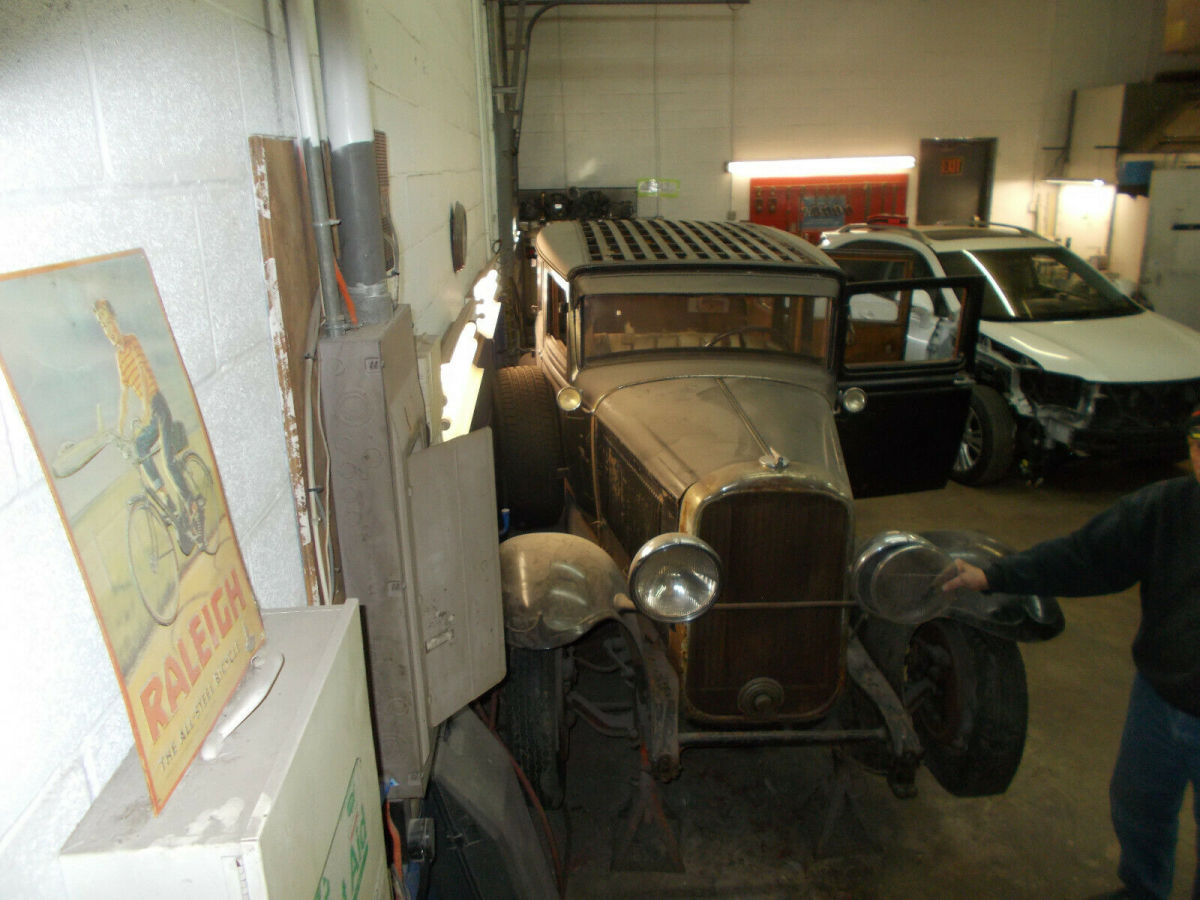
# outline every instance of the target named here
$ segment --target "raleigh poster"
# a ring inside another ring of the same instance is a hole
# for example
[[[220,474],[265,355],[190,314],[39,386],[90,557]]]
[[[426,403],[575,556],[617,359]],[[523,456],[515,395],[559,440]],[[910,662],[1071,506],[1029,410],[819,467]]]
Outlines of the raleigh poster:
[[[264,639],[262,621],[233,531],[211,446],[144,252],[133,251],[0,276],[0,361],[33,440],[87,586],[123,695],[155,812],[162,810]]]

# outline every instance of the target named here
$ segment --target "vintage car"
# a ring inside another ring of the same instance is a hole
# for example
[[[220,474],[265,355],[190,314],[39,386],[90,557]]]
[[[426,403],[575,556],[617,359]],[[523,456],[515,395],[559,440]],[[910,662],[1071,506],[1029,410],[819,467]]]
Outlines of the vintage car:
[[[573,657],[584,636],[601,623],[619,622],[635,687],[636,729],[655,777],[672,778],[685,747],[765,744],[844,745],[885,775],[897,795],[910,795],[922,760],[949,791],[961,795],[993,794],[1007,788],[1022,755],[1027,715],[1024,668],[1016,642],[1052,638],[1063,626],[1057,601],[1039,597],[942,592],[938,576],[956,556],[982,564],[1005,549],[980,533],[886,533],[863,538],[855,533],[855,498],[943,487],[956,455],[971,394],[980,278],[947,278],[857,285],[865,303],[854,303],[843,273],[823,252],[791,234],[745,223],[629,219],[549,223],[536,237],[536,351],[528,363],[496,370],[493,417],[499,498],[515,534],[500,545],[509,669],[500,704],[501,731],[545,803],[560,803],[569,710],[594,723],[598,708],[575,693]],[[951,291],[962,306],[952,334],[916,361],[904,355],[915,293]]]

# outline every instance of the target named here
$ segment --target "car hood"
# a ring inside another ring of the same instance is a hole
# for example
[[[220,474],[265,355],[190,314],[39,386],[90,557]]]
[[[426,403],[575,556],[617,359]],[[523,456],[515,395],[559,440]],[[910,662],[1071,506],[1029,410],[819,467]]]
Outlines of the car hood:
[[[620,387],[605,394],[594,409],[600,420],[664,488],[679,498],[691,484],[722,467],[736,463],[756,465],[768,452],[763,443],[789,462],[784,471],[820,479],[849,494],[836,428],[827,396],[812,387],[778,381],[732,375],[705,375],[662,379]]]
[[[1153,312],[1144,312],[1133,315],[1108,318],[1037,322],[980,322],[981,335],[1038,361],[1047,371],[1078,377],[1093,382],[1122,383],[1173,381],[1200,378],[1200,333]]]

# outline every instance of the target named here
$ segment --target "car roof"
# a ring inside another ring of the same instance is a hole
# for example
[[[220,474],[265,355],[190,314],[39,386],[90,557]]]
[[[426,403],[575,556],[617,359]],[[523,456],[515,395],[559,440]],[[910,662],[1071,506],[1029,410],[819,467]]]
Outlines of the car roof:
[[[904,238],[923,244],[936,251],[960,249],[1010,249],[1028,247],[1058,246],[1055,242],[1019,226],[982,222],[978,223],[966,222],[910,226],[863,224],[847,225],[826,235],[834,246],[844,243],[852,235],[859,238],[866,235],[892,240]]]
[[[746,222],[675,220],[656,218],[577,220],[549,223],[540,230],[535,241],[537,251],[560,274],[570,278],[580,270],[618,271],[627,268],[645,272],[647,268],[677,267],[692,269],[710,267],[727,269],[748,266],[771,269],[836,269],[836,264],[818,248],[796,235],[774,228]]]

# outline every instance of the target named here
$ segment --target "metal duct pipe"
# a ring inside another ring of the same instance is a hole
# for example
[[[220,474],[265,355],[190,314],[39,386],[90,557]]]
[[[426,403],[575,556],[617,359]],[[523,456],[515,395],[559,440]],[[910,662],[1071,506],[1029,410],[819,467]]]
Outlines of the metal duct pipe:
[[[338,289],[332,227],[328,206],[321,145],[304,22],[297,7],[298,0],[285,0],[283,9],[293,82],[295,86],[302,145],[301,150],[306,171],[315,240],[317,249],[320,286],[327,331],[332,334],[344,333],[348,324]]]
[[[341,267],[350,294],[355,303],[360,326],[388,322],[393,312],[385,281],[386,274],[373,129],[358,7],[352,0],[316,0],[316,15],[327,128],[330,143],[334,196],[340,223]]]

